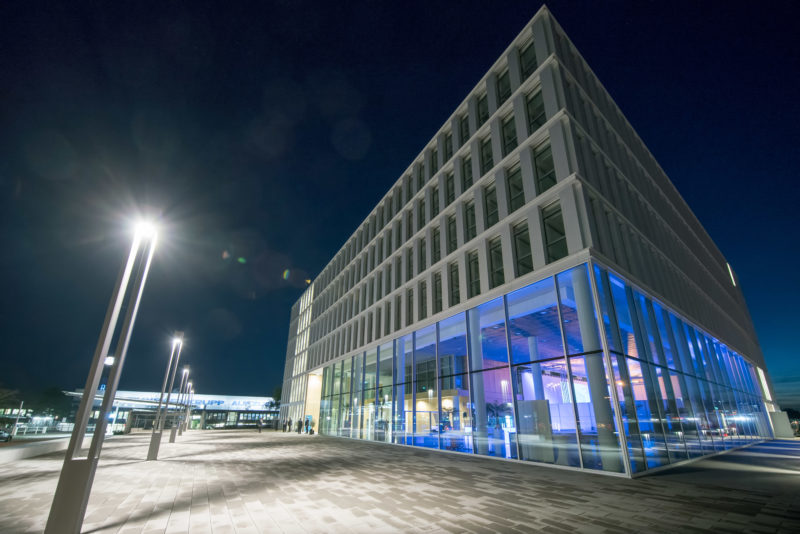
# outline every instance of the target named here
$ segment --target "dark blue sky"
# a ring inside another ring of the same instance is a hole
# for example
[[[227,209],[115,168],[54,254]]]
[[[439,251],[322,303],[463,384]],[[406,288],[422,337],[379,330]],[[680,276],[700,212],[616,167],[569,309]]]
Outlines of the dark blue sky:
[[[4,285],[0,311],[0,386],[23,389],[51,385],[68,388],[82,387],[117,270],[129,245],[128,225],[137,210],[160,213],[166,227],[142,304],[120,387],[155,390],[160,384],[171,331],[187,331],[186,357],[201,391],[232,394],[268,394],[281,382],[290,308],[307,279],[316,275],[540,6],[535,2],[283,2],[92,3],[4,2],[0,8],[0,275]],[[798,205],[800,59],[798,9],[793,2],[738,3],[734,2],[572,2],[547,4],[736,270],[745,293],[772,376],[789,404],[800,408],[800,374],[793,335],[800,321]]]

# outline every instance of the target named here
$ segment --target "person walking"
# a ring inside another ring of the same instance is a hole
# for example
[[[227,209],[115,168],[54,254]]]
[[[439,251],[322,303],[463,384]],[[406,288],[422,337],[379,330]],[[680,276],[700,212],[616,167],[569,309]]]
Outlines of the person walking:
[[[258,433],[261,433],[262,431],[263,422],[262,419],[258,419],[257,424]]]
[[[292,428],[292,420],[293,419],[289,418],[287,427],[289,432],[291,432]]]

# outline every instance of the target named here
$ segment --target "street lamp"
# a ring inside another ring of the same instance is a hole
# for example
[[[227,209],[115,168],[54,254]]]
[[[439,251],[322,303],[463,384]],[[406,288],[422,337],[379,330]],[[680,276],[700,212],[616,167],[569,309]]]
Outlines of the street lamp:
[[[190,406],[189,401],[190,393],[192,386],[192,382],[188,381],[187,382],[183,399],[183,403],[185,407],[185,414],[181,417],[179,426],[178,431],[178,435],[181,436],[186,429],[187,423],[190,413]]]
[[[114,400],[129,343],[157,240],[157,230],[151,222],[142,222],[137,225],[132,244],[127,260],[121,269],[109,304],[76,416],[74,426],[45,529],[45,534],[79,533],[84,517],[103,443],[109,412]],[[128,304],[121,325],[113,362],[110,366],[106,386],[92,439],[88,450],[83,447],[86,431],[112,339],[119,323],[121,309],[127,294]]]
[[[157,460],[164,426],[176,372],[179,364],[183,343],[183,332],[176,332],[172,342],[172,347],[161,390],[159,402],[153,425],[147,460]],[[166,403],[162,412],[162,404],[166,392],[167,396]],[[169,376],[172,370],[169,386],[169,390],[166,389]]]
[[[177,408],[173,418],[170,435],[169,442],[174,444],[179,426],[182,425],[182,418],[183,412],[182,401],[184,398],[184,391],[187,381],[188,383],[189,369],[186,365],[183,370],[176,403]]]

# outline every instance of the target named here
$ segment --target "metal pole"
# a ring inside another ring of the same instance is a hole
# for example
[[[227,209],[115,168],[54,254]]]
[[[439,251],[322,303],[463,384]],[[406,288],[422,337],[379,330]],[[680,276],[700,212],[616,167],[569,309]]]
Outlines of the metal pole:
[[[45,534],[80,533],[103,441],[103,432],[107,418],[107,410],[113,401],[125,354],[156,243],[155,235],[151,236],[149,250],[146,261],[139,253],[143,235],[137,231],[127,260],[121,269],[110,300],[76,417],[74,426],[45,529]],[[106,411],[102,411],[89,450],[84,453],[83,443],[98,386],[103,374],[104,362],[117,326],[123,301],[130,289],[130,300],[120,336],[119,355],[109,375],[109,380],[102,406]],[[136,280],[130,287],[131,275],[137,263],[139,264]]]
[[[153,430],[151,436],[151,440],[148,453],[147,460],[156,460],[161,437],[161,430],[159,427],[161,420],[161,415],[162,405],[170,372],[172,368],[175,354],[177,349],[182,343],[182,332],[176,332],[173,341],[168,364],[166,368],[158,405],[153,424]]]
[[[148,460],[157,460],[161,439],[167,418],[172,391],[174,384],[175,377],[179,363],[183,345],[182,341],[178,345],[175,357],[175,362],[172,368],[171,376],[168,390],[167,391],[167,397],[163,411],[158,422],[160,431],[156,433],[154,432],[151,439],[150,449],[148,453]]]
[[[17,430],[19,422],[19,419],[21,415],[23,406],[25,401],[21,401],[17,416],[15,422],[14,428],[12,430],[12,438],[17,435]]]
[[[182,423],[181,417],[183,413],[183,407],[176,411],[176,416],[173,420],[173,424],[171,428],[169,442],[174,444],[176,437],[178,428]],[[188,376],[189,371],[185,367],[182,375],[177,398],[176,402],[176,406],[181,406],[181,401],[183,398],[183,392]]]
[[[191,408],[192,404],[191,403],[193,396],[192,382],[188,382],[187,385],[186,416],[185,414],[184,422],[182,427],[182,431],[188,430],[189,419],[191,415]]]

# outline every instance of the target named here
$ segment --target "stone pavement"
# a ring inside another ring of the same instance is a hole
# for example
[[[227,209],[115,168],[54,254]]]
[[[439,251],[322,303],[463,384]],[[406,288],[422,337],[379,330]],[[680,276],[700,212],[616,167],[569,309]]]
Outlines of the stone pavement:
[[[383,532],[435,533],[456,532],[489,533],[522,532],[637,532],[660,533],[707,532],[800,532],[800,441],[777,441],[722,455],[662,473],[632,480],[483,458],[358,441],[266,431],[190,431],[173,444],[163,443],[159,462],[145,462],[149,433],[107,439],[84,522],[84,533],[269,533],[343,532],[347,534]],[[63,452],[0,466],[0,533],[42,532],[63,459]]]

